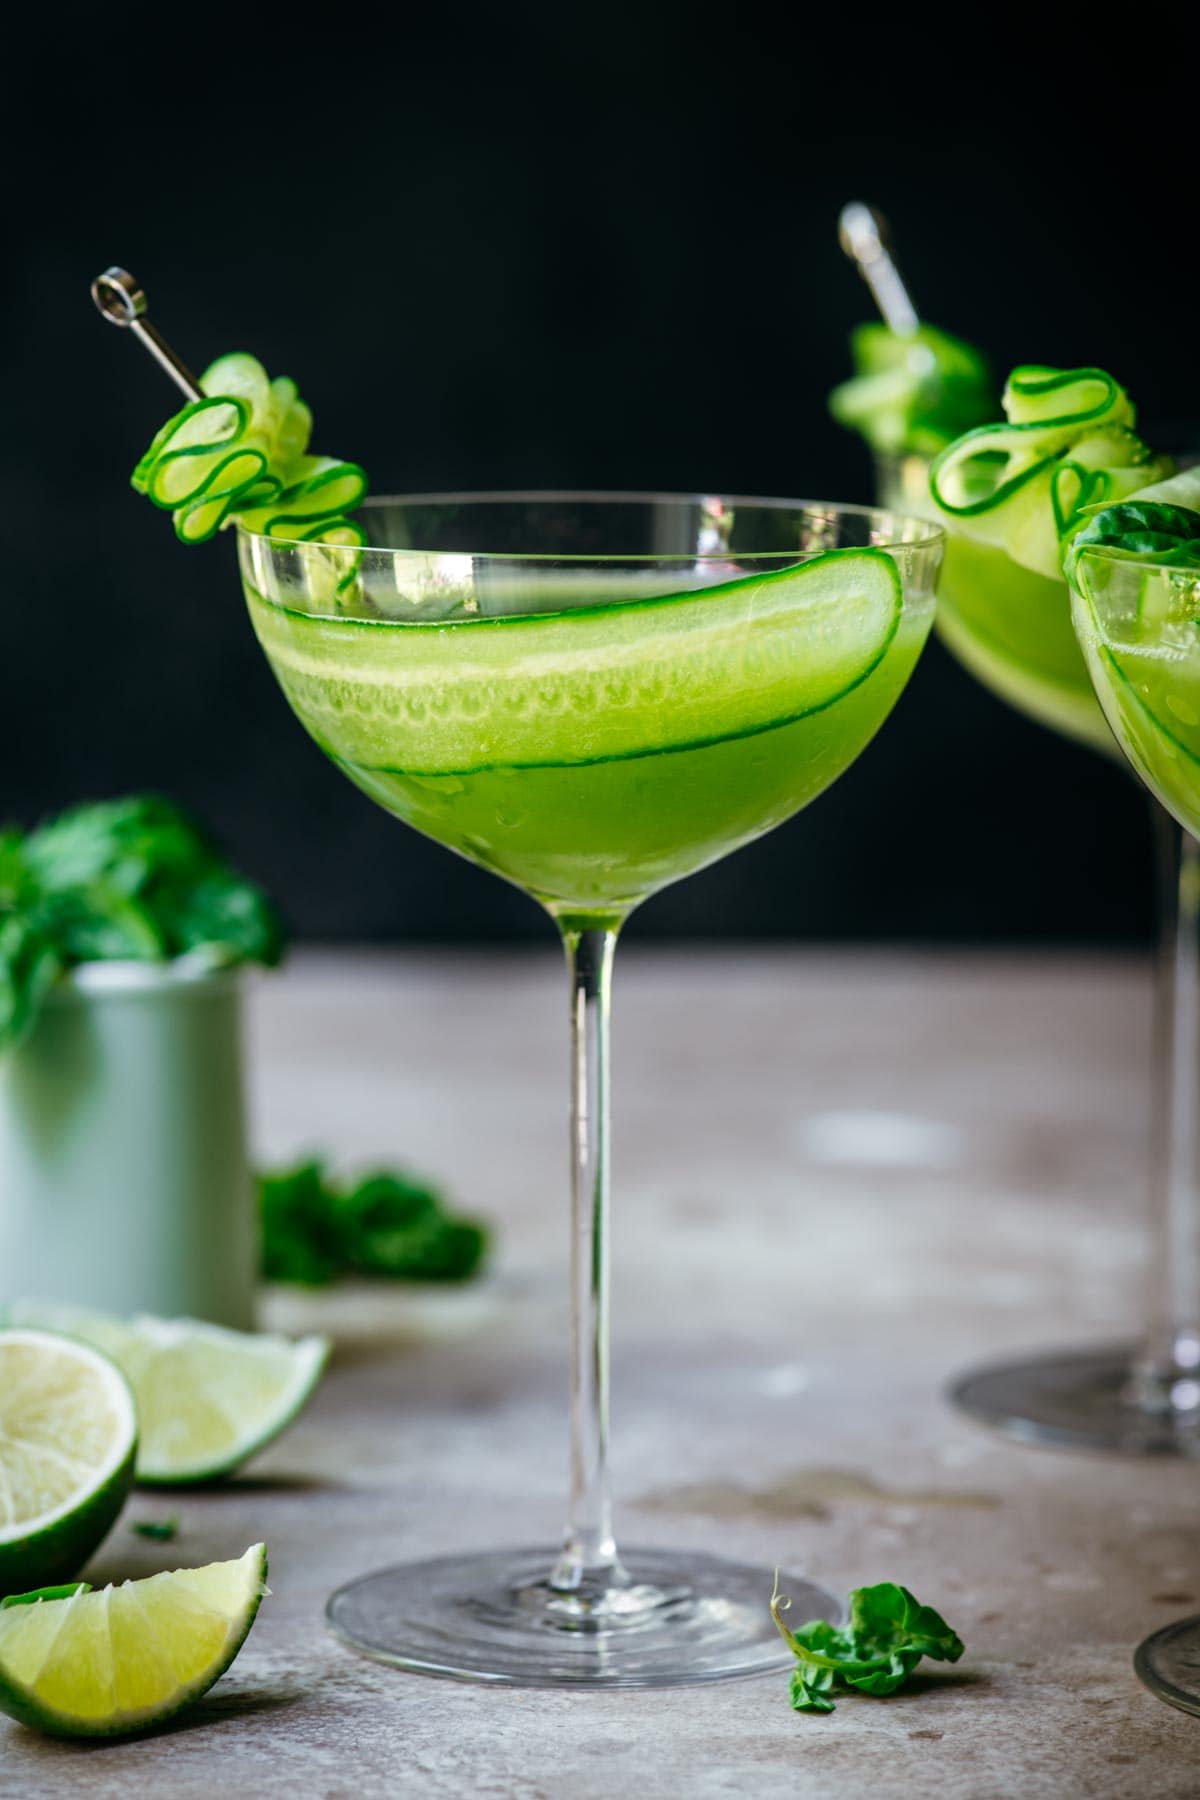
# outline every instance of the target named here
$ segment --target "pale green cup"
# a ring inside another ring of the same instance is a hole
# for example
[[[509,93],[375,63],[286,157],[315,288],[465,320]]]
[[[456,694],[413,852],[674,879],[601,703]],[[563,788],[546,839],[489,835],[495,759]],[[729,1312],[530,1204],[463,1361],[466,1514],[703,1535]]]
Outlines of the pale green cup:
[[[185,957],[165,965],[119,962],[82,964],[53,991],[29,1040],[0,1060],[0,1303],[25,1297],[125,1314],[189,1315],[242,1329],[253,1325],[259,1239],[247,1145],[241,1034],[241,976]]]

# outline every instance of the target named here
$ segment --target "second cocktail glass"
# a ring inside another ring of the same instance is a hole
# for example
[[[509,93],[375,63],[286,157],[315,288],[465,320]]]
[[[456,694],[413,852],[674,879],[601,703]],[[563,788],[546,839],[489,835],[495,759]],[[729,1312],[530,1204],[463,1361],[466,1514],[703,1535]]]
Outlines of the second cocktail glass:
[[[1146,1453],[1200,1454],[1200,1256],[1179,1257],[1180,1244],[1200,1235],[1200,1173],[1194,1151],[1196,1094],[1200,1084],[1200,1046],[1191,1022],[1200,1004],[1200,968],[1195,951],[1200,904],[1200,850],[1157,804],[1153,808],[1159,915],[1155,1005],[1148,1273],[1144,1336],[1139,1344],[1103,1345],[1022,1358],[968,1372],[952,1385],[952,1397],[972,1415],[1028,1441]],[[939,634],[962,664],[994,693],[1040,723],[1109,757],[1117,754],[1112,733],[1098,704],[1072,628],[1068,583],[1017,563],[998,543],[984,543],[950,528],[938,618]],[[965,522],[990,503],[990,493],[1005,471],[984,455],[958,469],[960,512]],[[1045,412],[1053,415],[1055,384],[1101,391],[1109,377],[1085,369],[1057,377],[1053,371],[1020,371],[1046,390]],[[910,487],[917,476],[912,460],[880,471],[885,492]],[[1145,473],[1121,471],[1127,490],[1155,479],[1163,467],[1146,453]],[[1117,456],[1140,454],[1130,431],[1115,434]],[[1064,477],[1076,467],[1061,446]],[[1061,424],[1078,428],[1084,413]],[[977,434],[985,452],[990,434]]]
[[[1129,557],[1099,546],[1081,550],[1071,569],[1073,623],[1095,690],[1118,743],[1143,781],[1193,841],[1200,830],[1200,568],[1155,563],[1152,555]],[[1178,1317],[1200,1319],[1200,1206],[1200,1145],[1194,1088],[1177,1099],[1181,1127],[1175,1174],[1183,1189],[1182,1201],[1169,1212],[1163,1245],[1163,1281]],[[1158,1697],[1185,1711],[1200,1714],[1200,1616],[1162,1627],[1139,1646],[1134,1662],[1139,1676]],[[1192,1367],[1182,1369],[1176,1342],[1175,1411],[1200,1419],[1200,1335],[1191,1339]],[[1183,993],[1200,993],[1200,946],[1195,928],[1200,895],[1192,893],[1192,929],[1178,947],[1190,970]],[[1200,1011],[1193,1005],[1177,1012],[1176,1030],[1191,1052],[1182,1065],[1191,1071],[1200,1065]]]
[[[767,1610],[770,1572],[671,1548],[617,1554],[608,1489],[608,1015],[612,957],[621,924],[643,899],[783,822],[834,782],[875,734],[903,689],[931,627],[942,537],[938,526],[867,509],[705,497],[537,494],[433,496],[369,503],[360,514],[370,542],[361,550],[239,532],[242,575],[254,628],[288,700],[316,742],[358,786],[397,817],[521,887],[544,905],[561,930],[570,970],[572,1039],[572,1285],[570,1513],[562,1547],[466,1555],[399,1566],[349,1584],[329,1604],[334,1630],[363,1652],[424,1673],[530,1685],[660,1685],[748,1673],[788,1662]],[[829,1613],[831,1598],[807,1583],[791,1584],[797,1618]]]

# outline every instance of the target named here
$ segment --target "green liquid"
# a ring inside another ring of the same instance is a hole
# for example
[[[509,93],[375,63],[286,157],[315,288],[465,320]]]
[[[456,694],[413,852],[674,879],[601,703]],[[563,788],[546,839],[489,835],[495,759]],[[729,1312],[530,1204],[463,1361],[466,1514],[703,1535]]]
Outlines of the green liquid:
[[[1173,632],[1176,643],[1166,643],[1150,628],[1140,635],[1135,622],[1120,642],[1106,640],[1086,599],[1074,596],[1074,615],[1080,643],[1107,718],[1130,762],[1158,799],[1195,836],[1200,836],[1200,624]]]
[[[983,685],[1028,716],[1066,736],[1110,755],[1113,751],[1112,736],[1097,701],[1071,623],[1070,593],[1066,582],[1050,580],[1014,562],[1003,550],[970,540],[949,527],[942,578],[939,587],[938,631],[950,650]]]
[[[780,824],[832,783],[873,737],[910,675],[932,621],[932,596],[902,602],[896,564],[881,551],[825,555],[795,570],[689,593],[625,600],[616,575],[566,612],[537,614],[533,591],[527,615],[420,624],[314,616],[282,608],[247,588],[253,623],[286,696],[311,735],[352,781],[399,819],[524,888],[567,923],[592,923],[617,918],[643,898]]]

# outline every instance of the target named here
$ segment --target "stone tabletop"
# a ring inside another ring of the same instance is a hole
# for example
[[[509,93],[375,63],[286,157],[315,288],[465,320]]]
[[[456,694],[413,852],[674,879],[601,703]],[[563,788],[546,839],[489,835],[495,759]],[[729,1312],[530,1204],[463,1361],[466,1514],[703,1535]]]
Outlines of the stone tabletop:
[[[1149,976],[1140,961],[804,950],[650,952],[631,943],[618,961],[615,1051],[614,1474],[625,1541],[687,1545],[807,1571],[836,1589],[895,1577],[943,1610],[968,1643],[965,1661],[888,1702],[848,1698],[829,1719],[793,1715],[782,1675],[689,1690],[608,1693],[484,1690],[389,1672],[338,1647],[321,1622],[325,1595],[348,1577],[393,1560],[556,1537],[564,1484],[566,996],[555,954],[306,954],[252,992],[250,1034],[256,1142],[271,1159],[319,1146],[347,1160],[402,1159],[496,1222],[500,1253],[488,1281],[452,1295],[351,1291],[309,1301],[271,1296],[273,1319],[332,1328],[339,1350],[322,1391],[293,1431],[222,1492],[136,1499],[89,1572],[95,1582],[163,1567],[163,1548],[130,1534],[129,1517],[179,1513],[178,1561],[199,1564],[268,1540],[273,1594],[233,1671],[176,1729],[142,1741],[92,1747],[52,1743],[0,1721],[0,1794],[19,1796],[451,1796],[615,1800],[628,1796],[955,1796],[964,1800],[1195,1796],[1200,1790],[1200,1723],[1152,1700],[1132,1675],[1131,1649],[1147,1631],[1200,1606],[1199,1468],[1020,1448],[953,1415],[940,1394],[949,1374],[992,1354],[1110,1339],[1137,1328],[1143,1223]]]

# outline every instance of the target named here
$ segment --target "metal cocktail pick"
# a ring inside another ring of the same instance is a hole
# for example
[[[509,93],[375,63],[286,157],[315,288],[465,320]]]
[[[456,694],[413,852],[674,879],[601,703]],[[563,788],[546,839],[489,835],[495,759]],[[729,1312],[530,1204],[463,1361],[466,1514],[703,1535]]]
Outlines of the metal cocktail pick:
[[[108,322],[130,330],[191,401],[205,398],[199,383],[183,361],[175,353],[148,318],[146,296],[133,275],[117,265],[107,269],[91,283],[91,295],[98,310]]]
[[[878,211],[862,202],[854,201],[845,205],[839,216],[839,241],[843,251],[856,265],[870,290],[885,323],[894,334],[904,337],[914,335],[920,327],[919,316],[888,248],[888,232],[886,221]]]

